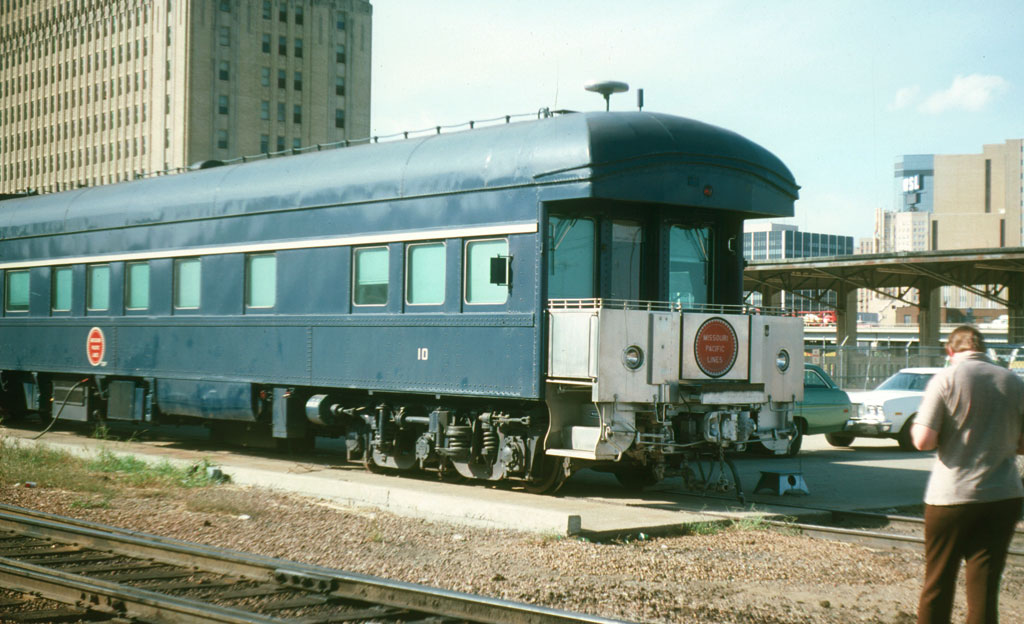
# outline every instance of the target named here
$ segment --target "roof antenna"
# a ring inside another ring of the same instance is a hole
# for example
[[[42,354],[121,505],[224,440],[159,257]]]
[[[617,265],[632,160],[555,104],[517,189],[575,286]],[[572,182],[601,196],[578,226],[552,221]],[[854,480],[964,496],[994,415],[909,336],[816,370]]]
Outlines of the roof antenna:
[[[637,101],[638,111],[642,111],[644,104],[644,90],[645,89],[641,88],[637,90]]]
[[[599,93],[604,97],[606,104],[606,111],[610,110],[610,96],[615,93],[620,93],[628,91],[629,87],[627,83],[615,81],[598,81],[586,84],[584,88],[588,91]]]

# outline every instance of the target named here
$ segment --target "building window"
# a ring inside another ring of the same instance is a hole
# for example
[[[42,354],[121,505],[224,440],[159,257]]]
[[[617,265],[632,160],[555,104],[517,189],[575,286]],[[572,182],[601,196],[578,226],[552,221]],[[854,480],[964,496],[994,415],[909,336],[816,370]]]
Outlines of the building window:
[[[272,13],[272,4],[271,0],[264,0],[262,10],[262,15],[263,19],[271,19]]]
[[[293,123],[301,124],[302,120],[302,106],[297,104],[293,106]]]
[[[277,87],[281,89],[286,89],[286,70],[279,68],[277,78]]]
[[[270,115],[269,111],[270,109],[270,102],[264,99],[261,103],[261,120],[269,121]]]
[[[280,152],[280,151],[284,151],[285,147],[285,137],[279,135],[276,139],[276,150]]]
[[[228,0],[221,0],[219,4],[219,10],[223,12],[231,12],[230,1]]]
[[[72,286],[72,270],[70,267],[54,268],[52,275],[51,292],[51,310],[57,312],[66,312],[71,310]]]
[[[29,307],[30,290],[29,285],[29,270],[18,270],[16,271],[7,271],[6,276],[5,301],[5,310],[9,312],[15,312],[28,311]]]
[[[223,26],[218,29],[218,41],[219,45],[224,46],[230,46],[230,27]]]
[[[265,153],[269,152],[269,135],[261,134],[260,137],[260,153]]]
[[[491,239],[487,240],[468,241],[466,245],[465,286],[465,299],[467,304],[504,304],[507,300],[509,286],[490,283],[491,271],[490,262],[495,257],[508,257],[508,241],[504,239]]]
[[[411,244],[407,249],[406,286],[406,300],[408,304],[418,305],[429,304],[440,304],[444,303],[445,287],[445,247],[444,243]]]
[[[227,95],[218,95],[218,113],[222,115],[227,115],[229,107],[229,100]]]
[[[345,30],[346,21],[344,13],[339,13],[336,20],[336,26],[337,30],[341,30],[341,31]]]
[[[277,122],[285,122],[285,103],[279,102],[277,105]]]
[[[298,71],[294,71],[294,79],[293,84],[294,90],[298,91],[302,91],[302,72]]]
[[[279,55],[284,56],[287,54],[287,38],[284,36],[279,36],[278,49]]]
[[[217,130],[216,137],[217,147],[221,149],[228,149],[228,134],[227,130]]]
[[[342,109],[336,109],[335,122],[335,128],[345,128],[345,111]]]
[[[109,309],[110,289],[110,269],[109,265],[92,265],[87,268],[87,279],[86,283],[87,293],[87,309],[91,311],[104,311]]]
[[[287,0],[282,0],[280,5],[279,12],[279,21],[283,23],[287,22]]]
[[[266,87],[270,87],[270,77],[271,71],[269,67],[261,67],[261,86]]]
[[[296,38],[294,44],[294,54],[295,58],[303,58],[303,40],[300,38]]]
[[[270,308],[274,306],[276,301],[276,254],[250,254],[246,259],[246,283],[245,287],[246,297],[245,306],[252,308]]]
[[[262,53],[270,53],[271,49],[271,34],[262,34]]]
[[[302,6],[297,6],[295,9],[295,25],[303,25],[304,21],[304,11]]]
[[[336,95],[341,96],[345,96],[345,78],[341,76],[336,77],[335,91]]]
[[[130,310],[143,310],[148,309],[149,305],[150,285],[150,268],[148,262],[135,262],[126,264],[126,308]]]
[[[174,285],[173,290],[174,308],[179,309],[198,309],[200,305],[201,267],[200,259],[196,258],[178,259],[174,264]]]
[[[338,44],[336,47],[336,63],[345,63],[345,46],[342,44]]]
[[[297,150],[301,148],[301,139],[297,137],[296,137],[294,138],[293,139],[293,149]]]
[[[225,81],[229,80],[229,61],[220,61],[219,64],[218,76],[220,80],[224,80]]]
[[[354,283],[353,303],[357,305],[386,305],[388,297],[388,277],[389,251],[387,247],[372,247],[372,248],[355,249],[354,268]]]

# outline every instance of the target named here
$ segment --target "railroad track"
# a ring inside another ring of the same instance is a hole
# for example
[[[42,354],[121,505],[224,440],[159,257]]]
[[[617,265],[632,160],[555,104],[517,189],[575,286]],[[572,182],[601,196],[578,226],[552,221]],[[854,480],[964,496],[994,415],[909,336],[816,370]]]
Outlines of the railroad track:
[[[817,511],[827,512],[829,517],[814,521],[797,522],[784,520],[764,520],[769,525],[780,530],[794,530],[808,536],[856,543],[878,548],[923,550],[924,540],[924,518],[866,512],[831,510],[822,509]],[[1008,554],[1007,565],[1024,566],[1024,531],[1018,528],[1014,535]]]
[[[483,597],[228,550],[120,529],[0,504],[0,586],[10,591],[0,596],[0,620],[30,622],[71,621],[263,623],[326,624],[335,622],[510,623],[563,624],[573,622],[612,624],[615,620]]]

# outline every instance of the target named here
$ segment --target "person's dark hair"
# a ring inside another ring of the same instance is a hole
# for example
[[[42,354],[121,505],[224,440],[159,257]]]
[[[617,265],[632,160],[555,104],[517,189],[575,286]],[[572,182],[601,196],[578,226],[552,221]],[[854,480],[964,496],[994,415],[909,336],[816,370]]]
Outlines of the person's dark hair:
[[[963,325],[954,329],[950,334],[947,341],[947,347],[951,352],[956,353],[964,351],[970,351],[985,352],[985,345],[983,336],[977,328],[969,325]]]

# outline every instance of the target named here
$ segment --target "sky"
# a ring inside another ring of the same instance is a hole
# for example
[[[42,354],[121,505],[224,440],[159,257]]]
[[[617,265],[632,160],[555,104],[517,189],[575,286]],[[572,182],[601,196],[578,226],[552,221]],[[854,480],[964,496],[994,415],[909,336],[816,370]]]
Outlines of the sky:
[[[588,81],[613,80],[629,83],[631,92],[612,96],[611,110],[636,110],[636,89],[644,88],[645,110],[677,115],[728,128],[767,148],[787,164],[801,187],[792,222],[805,231],[871,237],[876,209],[895,209],[894,164],[904,154],[980,154],[983,145],[1024,137],[1024,1],[992,0],[988,2],[836,0],[755,2],[700,0],[373,0],[372,134],[381,135],[551,109],[602,110],[602,96],[583,90]]]

